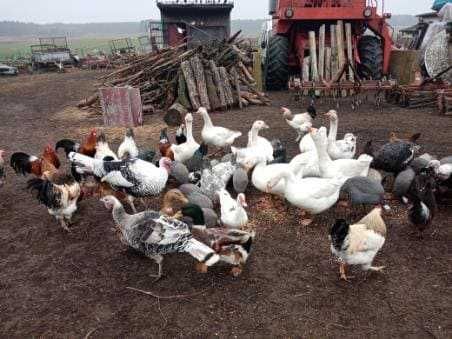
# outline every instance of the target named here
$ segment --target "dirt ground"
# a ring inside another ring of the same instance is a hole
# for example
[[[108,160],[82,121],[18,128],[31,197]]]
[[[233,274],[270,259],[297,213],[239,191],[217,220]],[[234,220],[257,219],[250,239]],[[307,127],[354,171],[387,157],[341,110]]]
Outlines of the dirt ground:
[[[125,250],[112,231],[113,223],[109,212],[96,200],[82,201],[71,234],[64,232],[25,189],[25,178],[17,176],[9,169],[7,185],[0,192],[0,337],[7,337],[201,337],[355,337],[419,337],[452,338],[452,212],[449,206],[442,206],[434,222],[422,240],[413,235],[403,207],[392,204],[393,210],[386,218],[388,229],[387,241],[374,263],[387,266],[383,273],[366,273],[352,269],[353,280],[349,283],[338,280],[338,266],[329,251],[328,228],[341,211],[332,211],[322,216],[308,229],[301,227],[295,209],[263,209],[268,198],[252,189],[248,193],[250,219],[258,232],[252,255],[242,277],[232,278],[227,267],[215,267],[204,276],[195,272],[193,259],[187,255],[168,255],[164,263],[165,279],[153,285],[149,276],[157,271],[152,261]],[[90,127],[101,126],[102,117],[70,108],[90,92],[98,74],[86,72],[0,78],[0,146],[10,154],[18,150],[38,155],[45,145],[64,137],[80,138]],[[348,103],[340,106],[340,131],[358,134],[360,147],[370,138],[381,144],[393,130],[404,136],[421,131],[423,150],[439,156],[452,155],[452,118],[433,116],[429,110],[403,110],[385,104],[380,112],[370,100],[354,113]],[[291,156],[296,153],[295,134],[281,118],[278,107],[283,104],[295,109],[301,106],[286,93],[272,93],[273,107],[254,107],[241,111],[213,114],[213,122],[245,132],[256,118],[264,120],[272,127],[264,135],[283,139]],[[154,145],[162,124],[161,116],[146,116],[146,127],[138,130],[140,144]],[[192,294],[187,299],[157,299],[126,288],[143,289],[162,296]],[[119,142],[122,131],[107,130],[115,145]],[[319,102],[319,111],[330,107],[328,102]],[[199,136],[200,119],[196,117],[195,132]]]

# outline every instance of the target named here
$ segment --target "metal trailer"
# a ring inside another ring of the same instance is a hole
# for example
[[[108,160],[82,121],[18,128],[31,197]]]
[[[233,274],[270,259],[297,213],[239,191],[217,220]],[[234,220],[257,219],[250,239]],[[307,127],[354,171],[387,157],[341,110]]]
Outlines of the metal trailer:
[[[31,50],[31,58],[33,72],[42,69],[56,68],[62,70],[64,67],[64,65],[72,64],[73,65],[75,61],[68,46],[67,39],[66,37],[53,37],[49,38],[39,38],[39,44],[30,46]]]

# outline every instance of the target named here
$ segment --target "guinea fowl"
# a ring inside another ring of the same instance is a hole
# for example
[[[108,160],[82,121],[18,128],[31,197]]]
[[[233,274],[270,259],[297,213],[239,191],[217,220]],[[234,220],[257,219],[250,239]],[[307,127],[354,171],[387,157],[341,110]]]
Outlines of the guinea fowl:
[[[386,233],[387,232],[386,225],[381,215],[383,209],[379,208],[375,208],[365,217],[356,223],[351,225],[342,219],[337,219],[332,227],[330,231],[331,248],[331,252],[340,259],[340,277],[344,280],[348,280],[346,273],[346,265],[360,265],[363,270],[381,271],[385,266],[376,267],[371,265],[376,255],[385,243]]]
[[[236,193],[244,193],[246,190],[249,184],[249,180],[247,172],[243,168],[239,167],[234,171],[232,179],[233,181],[233,186]]]
[[[433,169],[431,168],[426,168],[416,175],[410,188],[408,195],[411,205],[408,211],[408,218],[411,224],[418,230],[420,235],[431,223],[437,210],[437,205],[434,191],[436,186]]]
[[[308,108],[306,113],[299,114],[293,115],[290,109],[285,107],[281,107],[281,111],[288,125],[297,131],[298,135],[296,141],[298,143],[306,132],[304,128],[309,123],[311,128],[314,119],[316,118],[317,114],[316,109],[312,103]]]
[[[6,169],[4,157],[5,152],[4,150],[0,150],[0,187],[1,187],[5,184],[6,180]]]
[[[185,164],[190,173],[197,172],[195,171],[200,171],[208,166],[208,161],[206,157],[208,153],[208,148],[207,144],[203,143],[201,143],[201,144],[190,159],[185,162]]]
[[[399,173],[405,169],[415,157],[416,152],[421,148],[416,143],[421,134],[414,134],[410,140],[406,141],[397,139],[390,142],[382,146],[377,152],[373,152],[372,147],[372,142],[370,141],[367,146],[367,150],[368,154],[374,157],[371,166],[373,168],[397,175]]]
[[[153,164],[139,159],[130,159],[119,161],[105,161],[91,158],[78,153],[71,152],[69,156],[70,161],[75,164],[78,170],[83,173],[93,174],[95,177],[100,178],[102,182],[107,182],[114,188],[124,191],[129,197],[129,202],[133,210],[136,211],[135,207],[133,203],[133,198],[142,198],[159,195],[165,187],[171,166],[171,161],[167,158],[161,158],[159,162],[159,168]]]
[[[220,261],[232,265],[231,274],[236,277],[241,274],[250,254],[253,241],[255,236],[255,232],[249,232],[235,229],[217,228],[206,228],[203,214],[201,209],[196,205],[187,205],[179,213],[178,218],[193,220],[192,233],[195,238],[212,248],[220,257]],[[207,273],[208,265],[201,263],[197,265],[198,272]]]
[[[153,276],[157,282],[162,276],[162,270],[163,256],[172,253],[188,253],[201,263],[207,266],[212,266],[220,260],[220,256],[210,247],[199,241],[194,238],[188,225],[174,218],[170,218],[155,211],[150,210],[135,214],[128,214],[121,203],[114,196],[107,196],[101,199],[107,209],[111,210],[122,243],[142,253],[149,258],[154,260],[158,265],[158,274]]]
[[[63,174],[53,176],[51,181],[46,178],[34,178],[27,181],[27,188],[36,193],[36,197],[39,202],[47,207],[49,214],[55,217],[56,220],[60,223],[61,227],[67,231],[69,231],[69,225],[71,222],[73,214],[77,211],[77,202],[79,199],[81,192],[80,184],[70,175]]]

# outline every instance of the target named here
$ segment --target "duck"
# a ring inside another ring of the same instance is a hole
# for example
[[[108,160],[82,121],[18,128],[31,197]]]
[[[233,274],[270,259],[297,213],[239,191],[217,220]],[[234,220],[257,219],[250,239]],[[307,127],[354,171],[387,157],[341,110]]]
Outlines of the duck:
[[[193,157],[193,156],[200,146],[195,140],[193,136],[192,130],[193,118],[192,114],[187,113],[185,117],[185,123],[187,131],[186,137],[186,141],[183,143],[171,146],[171,149],[174,155],[174,160],[179,162],[184,163]]]
[[[203,141],[207,144],[220,148],[225,148],[231,146],[235,141],[238,138],[243,134],[239,131],[235,131],[222,127],[218,126],[214,126],[208,113],[206,108],[200,107],[197,112],[197,114],[200,114],[203,119],[204,125],[201,133]]]
[[[182,210],[187,205],[191,204],[190,200],[185,196],[183,192],[178,189],[171,189],[164,195],[163,200],[161,207],[160,213],[167,215],[172,217]],[[209,208],[201,208],[202,210],[206,226],[209,227],[217,227],[219,218],[213,209]]]
[[[205,227],[204,215],[198,205],[186,205],[177,216],[185,220],[193,220],[191,227],[191,231],[195,239],[199,240],[214,250],[220,257],[219,261],[233,266],[230,272],[232,276],[237,277],[242,273],[245,265],[250,255],[255,235],[254,231],[250,232],[236,229],[228,229],[223,227],[209,228]],[[203,273],[207,272],[209,266],[199,262],[196,267],[198,272]]]
[[[242,193],[238,194],[237,198],[238,199],[234,200],[226,189],[223,189],[218,192],[220,202],[221,210],[221,214],[220,219],[224,227],[229,228],[236,229],[240,229],[244,227],[248,222],[248,217],[247,213],[245,209],[247,206],[245,194]]]
[[[353,159],[355,155],[356,151],[356,147],[357,139],[355,135],[351,133],[346,133],[343,140],[337,140],[338,124],[338,116],[336,110],[329,110],[325,115],[329,118],[330,122],[330,127],[328,137],[328,153],[332,160],[343,159]]]
[[[338,200],[341,186],[345,183],[346,178],[342,177],[326,178],[303,178],[303,174],[301,172],[300,177],[296,177],[292,171],[287,168],[266,183],[269,191],[278,185],[283,178],[285,180],[284,189],[284,196],[287,201],[293,205],[304,210],[306,213],[315,215],[321,213],[332,207]],[[307,226],[312,223],[312,219],[302,220],[302,225]]]
[[[437,211],[437,204],[435,194],[436,184],[434,175],[435,175],[433,168],[426,168],[416,175],[411,186],[408,194],[410,205],[408,211],[408,219],[413,227],[416,228],[421,237],[423,232],[430,225]]]
[[[373,260],[384,244],[386,239],[387,228],[382,216],[382,208],[378,207],[356,223],[351,225],[343,219],[337,219],[331,228],[329,237],[331,242],[331,250],[332,254],[339,258],[340,264],[340,278],[346,281],[350,280],[346,273],[346,265],[360,265],[363,271],[381,271],[386,267],[382,266],[373,266]]]
[[[140,213],[128,214],[119,200],[110,195],[102,198],[101,201],[107,209],[112,212],[113,219],[117,228],[119,237],[122,243],[142,253],[147,257],[155,261],[158,265],[158,271],[157,275],[150,275],[157,281],[162,278],[163,271],[162,267],[164,255],[172,253],[188,253],[204,265],[208,267],[214,265],[220,260],[220,256],[210,247],[195,239],[190,229],[189,225],[176,219],[163,215],[156,211],[148,210]]]
[[[117,151],[118,155],[119,158],[123,160],[125,159],[132,158],[137,158],[139,154],[138,146],[137,145],[134,138],[135,138],[134,132],[132,128],[127,128],[126,131],[123,142],[120,145]]]
[[[332,178],[340,176],[345,177],[346,179],[357,176],[362,176],[366,177],[373,159],[372,157],[366,154],[361,155],[358,159],[344,159],[332,160],[327,151],[328,145],[327,132],[325,127],[321,127],[320,129],[311,129],[310,133],[316,147],[319,159],[320,174],[322,178]]]
[[[290,109],[286,107],[281,107],[282,114],[288,125],[297,131],[298,135],[295,142],[299,142],[305,133],[304,130],[308,123],[312,126],[312,124],[317,115],[315,107],[311,104],[308,108],[306,113],[299,114],[293,115]]]

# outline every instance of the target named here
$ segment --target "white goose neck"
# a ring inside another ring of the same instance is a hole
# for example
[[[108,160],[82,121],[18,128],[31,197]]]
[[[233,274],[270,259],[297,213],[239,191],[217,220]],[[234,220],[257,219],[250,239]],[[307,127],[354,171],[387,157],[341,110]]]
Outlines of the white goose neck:
[[[204,122],[204,126],[207,127],[213,127],[213,124],[209,115],[207,112],[202,112],[201,114]]]
[[[336,119],[330,119],[330,128],[328,138],[328,140],[334,142],[337,140],[338,124],[338,120]]]

